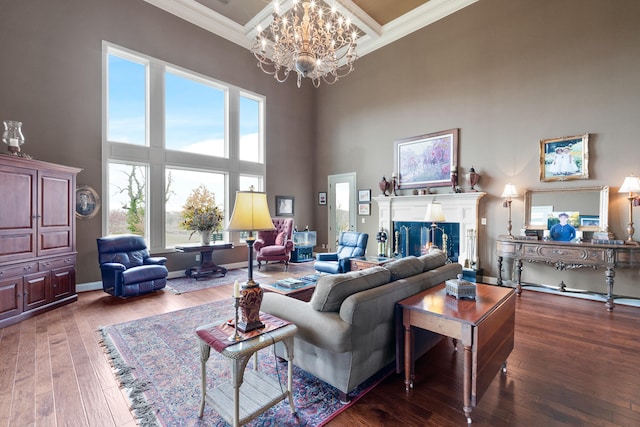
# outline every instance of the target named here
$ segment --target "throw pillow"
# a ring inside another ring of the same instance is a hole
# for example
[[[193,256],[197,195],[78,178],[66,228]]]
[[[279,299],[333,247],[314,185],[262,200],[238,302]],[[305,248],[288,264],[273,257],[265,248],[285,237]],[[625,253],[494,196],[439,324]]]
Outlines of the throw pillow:
[[[358,271],[352,271],[347,273],[322,275],[318,280],[310,302],[311,307],[317,311],[325,312],[338,311],[343,301],[352,294],[376,287],[385,284],[389,282],[389,271],[382,267],[374,267],[369,269]]]
[[[388,269],[391,273],[391,281],[394,281],[418,274],[423,272],[424,264],[417,257],[413,256],[408,256],[395,261],[384,264],[384,268]]]
[[[424,270],[425,272],[441,266],[446,263],[447,258],[444,252],[438,249],[437,249],[417,258],[424,263]]]
[[[285,244],[286,234],[286,232],[282,231],[284,232],[278,233],[278,235],[276,237],[275,244],[281,246]]]

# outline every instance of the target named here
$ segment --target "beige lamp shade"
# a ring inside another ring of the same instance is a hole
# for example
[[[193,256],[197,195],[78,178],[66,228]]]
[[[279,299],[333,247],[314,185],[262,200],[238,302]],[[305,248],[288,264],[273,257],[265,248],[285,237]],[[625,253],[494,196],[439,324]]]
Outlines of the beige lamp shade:
[[[445,217],[443,211],[441,203],[437,202],[433,202],[427,206],[427,209],[424,221],[429,222],[441,222],[445,221]]]
[[[501,196],[501,197],[505,198],[509,198],[518,197],[518,193],[516,188],[513,184],[507,183],[509,184],[506,184],[503,192]]]
[[[233,212],[228,226],[226,231],[262,231],[275,229],[269,210],[267,200],[266,193],[262,192],[246,191],[237,191]]]
[[[619,193],[628,193],[631,197],[631,193],[635,193],[640,192],[640,178],[633,175],[630,175],[624,179],[623,183],[619,190]]]

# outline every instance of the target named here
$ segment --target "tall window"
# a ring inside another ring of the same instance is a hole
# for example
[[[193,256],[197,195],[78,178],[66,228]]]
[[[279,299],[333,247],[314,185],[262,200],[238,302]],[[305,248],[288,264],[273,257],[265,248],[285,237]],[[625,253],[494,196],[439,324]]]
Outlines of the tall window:
[[[251,186],[262,191],[265,171],[264,158],[264,97],[162,61],[103,42],[105,88],[104,97],[105,107],[103,149],[105,184],[104,228],[107,234],[133,233],[145,236],[152,250],[162,250],[179,244],[199,242],[199,234],[180,228],[182,207],[190,193],[201,185],[214,194],[216,203],[224,212],[224,226],[228,223],[235,191],[247,189]],[[222,237],[238,241],[240,235]]]

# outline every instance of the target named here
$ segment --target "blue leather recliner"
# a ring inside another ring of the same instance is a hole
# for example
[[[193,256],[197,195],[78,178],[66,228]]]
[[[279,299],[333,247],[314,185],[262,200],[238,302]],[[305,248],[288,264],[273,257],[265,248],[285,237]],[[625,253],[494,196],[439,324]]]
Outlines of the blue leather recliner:
[[[97,239],[98,253],[104,291],[114,296],[121,297],[130,297],[156,291],[165,287],[168,271],[164,264],[168,260],[164,257],[150,257],[145,241],[141,236],[127,234],[102,237]]]
[[[337,251],[333,253],[321,253],[317,254],[316,261],[314,267],[316,271],[335,274],[350,271],[350,259],[353,257],[364,256],[366,252],[366,248],[368,240],[368,234],[348,231],[340,234],[338,241]]]

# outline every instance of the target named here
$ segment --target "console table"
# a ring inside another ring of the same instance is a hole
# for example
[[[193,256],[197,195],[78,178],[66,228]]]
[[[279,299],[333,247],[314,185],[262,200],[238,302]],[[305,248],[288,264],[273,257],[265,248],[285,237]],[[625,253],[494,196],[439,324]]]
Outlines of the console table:
[[[224,276],[227,272],[227,269],[214,263],[212,259],[212,255],[213,251],[233,248],[233,243],[213,243],[215,244],[203,245],[199,244],[187,245],[180,245],[175,247],[176,251],[181,252],[200,252],[200,264],[184,271],[187,277],[193,277],[197,280],[198,278],[207,276],[219,272]]]
[[[502,266],[504,258],[513,259],[515,264],[516,295],[522,294],[521,275],[524,260],[533,263],[540,263],[554,267],[558,270],[575,269],[588,267],[594,269],[605,268],[605,281],[607,285],[607,300],[605,304],[607,310],[612,311],[614,307],[613,285],[614,285],[615,268],[640,268],[640,246],[624,245],[614,245],[532,240],[521,240],[515,239],[497,239],[498,276],[497,284],[502,286]]]

